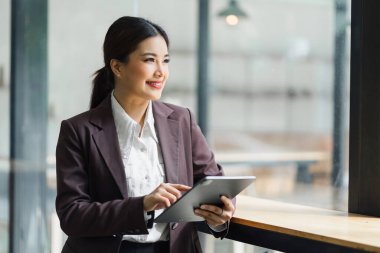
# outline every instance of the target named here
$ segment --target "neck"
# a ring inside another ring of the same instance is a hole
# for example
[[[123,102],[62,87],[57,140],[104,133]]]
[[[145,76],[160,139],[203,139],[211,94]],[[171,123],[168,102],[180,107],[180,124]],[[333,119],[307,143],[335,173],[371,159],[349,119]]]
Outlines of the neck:
[[[118,102],[129,116],[135,121],[140,124],[141,127],[143,127],[144,122],[148,105],[149,105],[149,100],[140,99],[134,98],[132,98],[126,95],[123,96],[122,94],[116,92],[116,89],[114,95]]]

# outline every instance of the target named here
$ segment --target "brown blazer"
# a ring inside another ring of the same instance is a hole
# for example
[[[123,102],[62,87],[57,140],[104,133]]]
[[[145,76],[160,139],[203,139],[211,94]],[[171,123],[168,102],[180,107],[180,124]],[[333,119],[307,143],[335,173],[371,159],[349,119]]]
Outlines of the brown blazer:
[[[116,129],[113,117],[110,95],[98,107],[62,122],[56,151],[57,167],[57,189],[56,208],[62,230],[69,236],[61,252],[66,253],[118,253],[123,234],[144,234],[148,233],[143,213],[143,197],[128,197],[127,190],[126,177],[120,153]],[[221,167],[215,163],[213,154],[208,147],[206,141],[189,110],[178,106],[155,101],[153,105],[153,113],[155,120],[155,125],[164,160],[167,182],[183,184],[191,186],[201,178],[207,175],[223,175]],[[201,252],[198,237],[193,223],[170,224],[170,248],[172,253],[188,253]],[[227,231],[215,235],[216,237],[225,236]]]

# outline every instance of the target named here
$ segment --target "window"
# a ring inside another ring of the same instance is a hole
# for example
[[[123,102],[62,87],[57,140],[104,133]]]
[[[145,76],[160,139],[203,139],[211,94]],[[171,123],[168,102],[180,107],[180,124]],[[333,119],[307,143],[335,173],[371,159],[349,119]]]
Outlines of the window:
[[[229,26],[217,14],[229,4],[227,0],[210,0],[210,62],[210,85],[209,142],[228,175],[252,174],[257,176],[257,181],[243,194],[347,211],[348,161],[348,127],[350,38],[350,4],[346,0],[346,10],[335,6],[332,0],[241,0],[236,2],[249,15],[235,26]],[[171,0],[159,1],[142,0],[138,1],[119,1],[111,5],[101,1],[86,1],[79,10],[75,1],[49,1],[48,50],[49,62],[48,144],[48,178],[54,174],[54,159],[55,147],[61,120],[88,109],[91,86],[92,74],[103,65],[101,51],[104,35],[110,23],[118,17],[125,15],[139,15],[161,24],[168,32],[171,39],[171,76],[162,100],[189,107],[196,113],[197,61],[197,30],[198,2]],[[0,6],[0,34],[4,35],[0,49],[0,138],[0,233],[0,252],[8,252],[8,212],[9,132],[10,12],[10,1],[1,1]],[[340,150],[343,154],[341,187],[335,187],[332,178],[335,140],[334,133],[341,137]],[[49,224],[55,225],[54,206],[54,182],[47,186]],[[335,102],[334,94],[337,78],[341,78],[340,104]],[[222,240],[214,247],[226,249],[233,246]],[[64,237],[60,234],[49,239],[54,243],[62,243]],[[336,38],[337,27],[345,35],[339,39]],[[338,119],[342,124],[341,129],[333,128]],[[338,52],[344,52],[337,63],[335,56]],[[338,116],[334,118],[334,108],[338,108]],[[51,252],[60,251],[59,246]],[[92,43],[77,43],[90,40]]]
[[[215,14],[226,6],[229,1],[212,1],[211,20],[211,79],[210,83],[212,91],[210,120],[211,130],[211,141],[221,162],[226,161],[225,170],[230,175],[251,174],[258,176],[255,184],[245,194],[302,204],[342,210],[347,210],[347,176],[349,81],[349,25],[349,7],[344,10],[336,8],[334,1],[246,1],[242,0],[237,3],[249,15],[235,26],[228,26],[222,18],[217,18]],[[340,149],[343,153],[343,171],[342,186],[337,189],[332,181],[334,142],[334,133],[344,137]],[[344,39],[335,44],[337,28],[336,17],[343,27]],[[340,78],[340,103],[334,101],[334,88],[337,84],[336,77]],[[338,51],[342,53],[339,66],[335,68],[334,56]],[[338,119],[344,126],[334,132],[334,123]],[[334,108],[341,109],[334,120]],[[234,156],[237,162],[231,162]]]
[[[10,63],[10,1],[0,1],[0,32],[1,36],[0,51],[0,141],[0,215],[0,253],[8,252],[8,240],[9,210],[8,184],[9,168],[9,135],[10,115],[9,111],[10,95],[9,81]]]

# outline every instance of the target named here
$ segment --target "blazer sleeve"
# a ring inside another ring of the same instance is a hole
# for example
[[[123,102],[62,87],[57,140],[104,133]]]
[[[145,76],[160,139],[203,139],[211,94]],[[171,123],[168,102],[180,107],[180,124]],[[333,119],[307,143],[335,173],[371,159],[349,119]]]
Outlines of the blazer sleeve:
[[[70,121],[63,121],[61,127],[56,150],[57,195],[56,202],[56,208],[62,229],[67,235],[76,237],[99,236],[105,236],[129,234],[146,234],[148,233],[144,217],[143,204],[143,197],[131,197],[124,199],[116,199],[102,203],[93,201],[89,191],[89,175],[85,156],[86,152],[85,147],[79,136],[78,132]]]
[[[197,124],[195,120],[194,114],[189,110],[190,115],[191,129],[192,151],[193,162],[194,178],[194,182],[196,182],[202,178],[206,176],[223,176],[224,174],[222,167],[216,163],[215,158],[213,153],[208,146],[207,142],[200,128]],[[223,239],[228,233],[229,229],[230,221],[225,224],[227,228],[223,231],[217,232],[209,227],[209,231],[217,238]],[[236,198],[231,199],[236,207]]]

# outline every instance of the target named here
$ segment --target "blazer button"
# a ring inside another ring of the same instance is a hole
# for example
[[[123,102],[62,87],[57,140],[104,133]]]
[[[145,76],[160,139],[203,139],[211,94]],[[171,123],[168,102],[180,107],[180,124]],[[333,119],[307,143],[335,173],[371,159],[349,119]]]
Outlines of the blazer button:
[[[171,224],[171,229],[174,230],[178,227],[179,223],[176,222]]]

